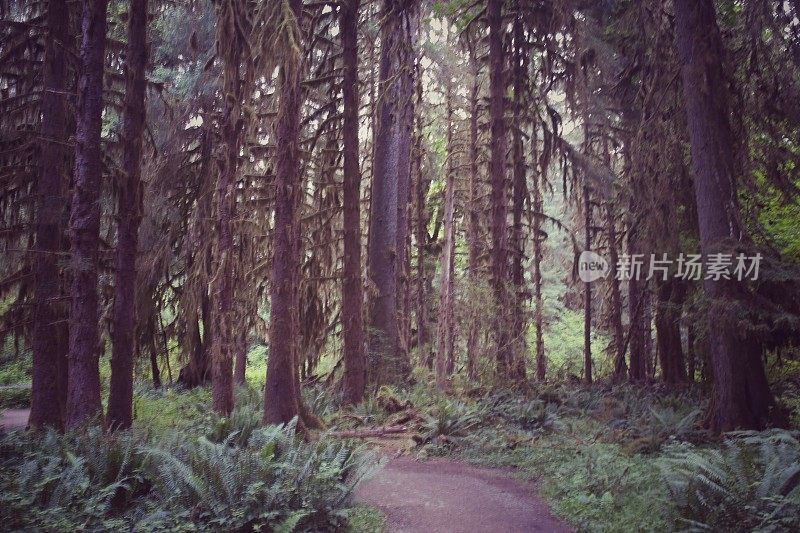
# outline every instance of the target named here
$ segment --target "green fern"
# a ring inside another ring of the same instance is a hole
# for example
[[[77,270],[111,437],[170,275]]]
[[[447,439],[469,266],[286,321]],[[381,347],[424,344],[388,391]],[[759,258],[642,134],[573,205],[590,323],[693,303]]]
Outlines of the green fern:
[[[729,434],[722,448],[702,450],[690,445],[672,445],[664,462],[664,479],[674,504],[676,524],[690,531],[722,530],[727,531],[795,531],[800,529],[800,445],[795,434],[784,431],[775,430],[767,433],[741,432]]]

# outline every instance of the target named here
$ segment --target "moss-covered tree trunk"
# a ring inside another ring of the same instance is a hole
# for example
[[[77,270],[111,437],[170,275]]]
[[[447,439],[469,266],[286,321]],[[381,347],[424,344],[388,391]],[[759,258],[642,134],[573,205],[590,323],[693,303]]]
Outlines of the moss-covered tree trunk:
[[[699,226],[701,252],[707,259],[711,254],[723,252],[745,237],[740,225],[735,190],[734,145],[729,120],[730,106],[726,90],[727,84],[723,69],[723,47],[712,0],[675,0],[676,42],[682,69],[683,89],[695,182],[694,186]],[[759,429],[766,425],[774,402],[766,378],[758,346],[741,330],[733,313],[734,303],[743,296],[743,288],[733,281],[705,279],[704,288],[708,301],[709,336],[714,382],[714,395],[710,416],[710,426],[717,431],[727,431],[739,428]]]

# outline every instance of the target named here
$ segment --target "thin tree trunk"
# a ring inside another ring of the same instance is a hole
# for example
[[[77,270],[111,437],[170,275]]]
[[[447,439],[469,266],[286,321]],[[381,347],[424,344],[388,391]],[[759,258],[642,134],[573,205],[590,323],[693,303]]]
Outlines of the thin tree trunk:
[[[479,86],[480,80],[479,62],[475,55],[474,44],[469,42],[469,59],[472,72],[472,85],[470,93],[470,110],[469,183],[468,232],[467,236],[468,252],[468,273],[471,287],[475,290],[479,281],[478,275],[479,265],[479,246],[480,232],[478,198],[479,194],[478,153]],[[477,356],[476,349],[479,332],[478,323],[478,317],[479,309],[470,307],[470,320],[471,324],[467,333],[467,373],[469,379],[475,379]]]
[[[297,202],[301,184],[299,144],[300,140],[301,78],[300,56],[286,61],[281,67],[279,79],[279,112],[277,128],[277,155],[275,179],[275,228],[273,232],[270,321],[270,346],[265,391],[264,422],[268,424],[287,423],[299,414],[299,381],[297,371],[296,345],[297,325],[296,315],[297,273],[299,263]],[[289,0],[289,5],[298,25],[302,14],[302,0]]]
[[[506,285],[507,265],[507,203],[506,164],[506,133],[504,119],[505,106],[504,97],[506,86],[504,78],[504,57],[503,50],[504,30],[502,20],[502,0],[489,0],[486,8],[489,30],[490,109],[491,150],[490,169],[492,213],[492,270],[491,277],[494,296],[497,308],[497,322],[495,334],[497,343],[496,366],[498,376],[507,377],[512,354],[509,331],[508,310],[508,297]]]
[[[611,290],[611,316],[614,351],[614,368],[613,375],[615,380],[619,381],[624,380],[627,371],[625,359],[626,346],[622,316],[622,299],[619,280],[617,276],[617,267],[619,259],[615,216],[612,200],[606,203],[606,226],[609,250],[610,273],[608,277]]]
[[[344,398],[347,403],[356,404],[362,401],[366,387],[366,361],[364,351],[363,324],[362,317],[363,287],[361,277],[360,183],[361,177],[359,163],[358,131],[359,127],[358,54],[358,17],[360,0],[347,0],[341,4],[340,22],[343,50],[343,79],[342,83],[344,112],[343,123],[343,145],[344,159],[343,196],[344,256],[343,263],[344,277],[342,287],[342,311],[344,376]]]
[[[526,179],[526,167],[522,134],[522,99],[525,82],[525,68],[522,49],[523,33],[521,14],[517,12],[513,26],[514,49],[513,56],[513,124],[512,134],[513,170],[512,248],[513,252],[512,261],[513,306],[511,318],[512,334],[512,359],[514,366],[512,373],[516,379],[524,380],[526,376],[526,348],[525,335],[526,325],[524,303],[526,290],[524,284],[524,271],[523,267],[524,249],[522,221],[527,192]]]
[[[162,383],[157,359],[158,357],[158,351],[156,345],[156,334],[155,336],[156,328],[154,319],[151,315],[150,322],[150,326],[149,331],[152,332],[150,352],[150,356],[151,374],[154,388],[157,389],[161,387]]]
[[[68,341],[66,308],[58,301],[62,294],[59,256],[65,252],[62,231],[66,198],[68,154],[65,147],[68,136],[67,125],[67,51],[71,38],[69,31],[69,9],[65,0],[51,0],[48,5],[47,24],[49,31],[44,60],[44,90],[41,103],[41,162],[36,187],[35,227],[36,241],[33,265],[34,295],[31,341],[33,355],[30,426],[34,428],[51,427],[57,429],[63,429],[66,405],[67,355]]]
[[[592,298],[591,283],[584,283],[584,381],[590,385],[593,380],[592,365],[591,342]],[[583,192],[585,222],[585,250],[591,250],[591,224],[592,216],[589,189],[588,186],[584,185]]]
[[[696,363],[697,359],[696,342],[696,328],[693,324],[689,324],[687,330],[687,345],[688,379],[690,383],[694,383],[696,378]]]
[[[125,101],[123,110],[122,139],[124,148],[123,163],[123,183],[119,186],[118,213],[118,238],[116,254],[116,271],[112,337],[111,380],[108,407],[108,423],[111,428],[125,429],[131,426],[133,418],[133,384],[134,348],[136,325],[136,264],[138,252],[138,230],[141,217],[141,175],[142,135],[145,119],[145,92],[146,88],[145,71],[148,59],[147,32],[147,0],[131,0],[129,11]]]
[[[248,347],[247,338],[248,332],[247,328],[242,328],[237,342],[234,366],[234,374],[233,379],[235,385],[241,386],[246,384],[246,372]]]
[[[416,123],[414,157],[415,161],[414,168],[416,172],[415,178],[415,239],[417,248],[416,279],[416,309],[417,343],[419,355],[419,361],[421,365],[429,365],[431,356],[428,328],[427,276],[425,264],[428,242],[427,225],[429,221],[429,215],[426,204],[426,197],[430,182],[424,175],[422,165],[423,158],[422,107],[422,86],[419,62],[417,62],[416,83],[416,104],[415,109]]]
[[[534,173],[534,187],[533,240],[534,253],[533,264],[534,302],[535,307],[534,314],[535,329],[536,369],[537,380],[542,381],[546,380],[546,364],[543,334],[543,309],[541,264],[543,259],[542,242],[543,237],[541,216],[543,209],[542,191],[545,169],[541,169],[541,180],[538,173]]]
[[[67,427],[72,428],[83,425],[102,415],[101,409],[99,363],[99,336],[98,279],[100,215],[100,195],[102,172],[101,126],[103,106],[103,79],[105,60],[107,0],[83,0],[82,31],[76,140],[74,187],[70,218],[72,279],[69,343],[69,365],[67,419]]]
[[[452,345],[454,327],[453,296],[453,280],[454,230],[454,208],[455,186],[453,164],[454,153],[453,138],[453,119],[452,90],[449,72],[446,84],[446,150],[447,156],[444,213],[444,239],[442,248],[441,265],[440,299],[438,315],[436,360],[435,368],[437,387],[442,391],[445,387],[447,378],[452,371],[451,354],[454,353]]]
[[[682,66],[683,88],[695,180],[694,184],[700,234],[700,246],[704,257],[724,251],[726,245],[743,240],[736,201],[734,144],[729,122],[730,107],[725,90],[726,85],[722,60],[723,49],[713,2],[709,0],[675,0],[676,38],[678,53]],[[706,296],[710,302],[708,311],[710,344],[714,378],[714,398],[711,409],[710,426],[720,432],[741,428],[763,429],[770,417],[770,411],[774,404],[757,344],[740,332],[735,318],[731,316],[732,302],[741,299],[744,289],[733,281],[707,279],[704,283]]]
[[[666,384],[675,385],[686,382],[687,378],[680,329],[680,320],[684,298],[685,288],[674,280],[669,280],[662,283],[658,290],[658,302],[655,319],[656,335],[662,379]]]
[[[653,380],[655,376],[655,360],[653,352],[654,347],[653,344],[652,327],[653,319],[653,296],[650,290],[645,288],[642,301],[643,309],[643,316],[642,329],[644,350],[643,350],[645,370],[646,374],[648,380]]]
[[[633,382],[645,382],[647,375],[646,369],[643,319],[644,297],[639,279],[632,275],[628,281],[629,335],[629,380]],[[638,233],[637,226],[632,219],[628,222],[628,254],[632,257],[638,253]],[[632,204],[629,213],[634,212]]]

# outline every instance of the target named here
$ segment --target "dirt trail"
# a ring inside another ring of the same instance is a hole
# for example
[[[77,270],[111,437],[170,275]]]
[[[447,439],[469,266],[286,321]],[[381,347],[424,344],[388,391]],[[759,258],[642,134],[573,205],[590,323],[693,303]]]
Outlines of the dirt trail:
[[[30,409],[9,409],[1,411],[0,415],[0,429],[10,429],[23,428],[27,425],[30,413]]]
[[[407,457],[401,457],[392,460],[374,477],[359,487],[356,497],[358,501],[379,508],[386,514],[388,531],[392,533],[438,533],[507,532],[512,533],[535,532],[572,532],[571,527],[553,516],[546,503],[536,496],[531,488],[510,477],[507,471],[474,467],[448,459],[431,459],[423,463]]]

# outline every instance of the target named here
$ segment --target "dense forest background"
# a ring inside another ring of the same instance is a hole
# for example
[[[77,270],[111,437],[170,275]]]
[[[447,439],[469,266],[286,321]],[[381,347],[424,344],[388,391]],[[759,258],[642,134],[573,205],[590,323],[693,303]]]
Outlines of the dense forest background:
[[[795,0],[228,0],[29,0],[0,2],[0,399],[4,408],[30,408],[28,431],[3,436],[3,515],[15,528],[69,529],[81,522],[97,529],[179,527],[219,530],[339,528],[374,519],[370,510],[348,511],[353,489],[375,458],[349,438],[413,432],[413,450],[531,469],[559,514],[586,530],[664,530],[677,525],[718,530],[793,530],[800,508],[800,360],[800,3]],[[723,274],[686,277],[677,258],[695,254],[725,264]],[[581,281],[579,255],[588,249],[607,259],[608,275],[590,283]],[[86,466],[74,455],[104,449],[106,466]],[[755,257],[759,269],[737,277],[737,260]],[[300,469],[305,477],[284,477],[262,461]],[[635,257],[645,258],[641,277],[619,271]],[[211,472],[238,472],[236,481],[223,478],[225,502]],[[672,259],[663,276],[653,274],[652,259]],[[280,484],[293,488],[283,501],[272,497]],[[68,466],[76,477],[55,480]],[[647,497],[663,504],[652,514]]]

